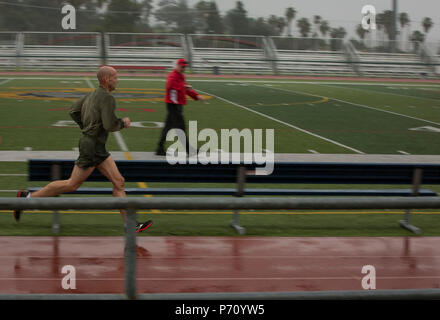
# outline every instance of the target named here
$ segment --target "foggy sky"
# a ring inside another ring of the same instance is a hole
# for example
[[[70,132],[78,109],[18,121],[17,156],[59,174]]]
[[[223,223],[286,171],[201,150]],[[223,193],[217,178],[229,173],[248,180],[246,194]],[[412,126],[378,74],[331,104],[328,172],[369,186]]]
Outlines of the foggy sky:
[[[348,33],[348,37],[355,37],[354,29],[357,24],[361,23],[361,7],[368,4],[375,6],[378,13],[384,10],[391,10],[392,0],[242,0],[249,17],[268,17],[272,14],[279,16],[283,16],[286,8],[292,6],[298,11],[295,20],[305,17],[312,21],[314,15],[319,15],[325,20],[329,21],[331,27],[344,27]],[[440,38],[440,0],[398,0],[398,12],[408,12],[411,22],[410,27],[411,31],[418,30],[423,31],[421,23],[424,17],[430,17],[433,21],[434,25],[428,34],[426,42],[439,42]],[[222,14],[235,7],[236,0],[216,0],[217,5]],[[200,0],[187,0],[191,6]],[[294,23],[295,27],[293,30],[296,31],[296,23]],[[294,35],[298,35],[297,30]]]

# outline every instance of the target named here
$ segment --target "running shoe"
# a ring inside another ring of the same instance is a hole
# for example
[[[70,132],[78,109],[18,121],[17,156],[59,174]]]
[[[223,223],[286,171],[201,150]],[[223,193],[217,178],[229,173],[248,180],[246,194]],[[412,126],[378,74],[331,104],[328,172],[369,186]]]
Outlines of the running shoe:
[[[29,191],[25,190],[18,190],[17,195],[15,195],[19,198],[26,198],[29,193]],[[14,217],[17,222],[20,220],[21,210],[14,210]]]
[[[153,223],[152,220],[149,220],[143,223],[139,223],[139,221],[136,226],[136,233],[142,232],[143,231],[150,227],[152,224]]]

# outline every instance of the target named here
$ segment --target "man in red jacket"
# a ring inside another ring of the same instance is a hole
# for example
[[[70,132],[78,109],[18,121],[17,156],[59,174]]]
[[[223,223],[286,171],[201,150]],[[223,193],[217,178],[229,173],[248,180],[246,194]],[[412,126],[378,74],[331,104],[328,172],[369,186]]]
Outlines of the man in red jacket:
[[[202,101],[203,97],[199,95],[196,91],[194,91],[190,85],[186,84],[184,75],[185,69],[188,64],[188,62],[184,59],[177,60],[175,69],[168,74],[166,83],[165,104],[166,102],[168,112],[164,128],[163,128],[157,149],[155,154],[163,156],[166,154],[164,147],[168,131],[174,128],[180,129],[186,133],[186,127],[183,115],[183,107],[186,103],[186,95],[190,96],[193,99]],[[188,139],[186,139],[185,147],[188,154],[190,153]]]

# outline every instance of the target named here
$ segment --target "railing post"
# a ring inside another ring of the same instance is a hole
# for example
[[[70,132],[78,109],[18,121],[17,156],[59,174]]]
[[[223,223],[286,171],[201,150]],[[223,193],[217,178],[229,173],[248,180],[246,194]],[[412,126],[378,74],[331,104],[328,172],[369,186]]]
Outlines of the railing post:
[[[60,229],[59,214],[58,210],[54,210],[53,212],[52,221],[52,233],[57,234],[59,233]],[[51,177],[52,181],[60,180],[61,178],[61,168],[59,164],[54,164],[56,165],[51,166]]]
[[[16,36],[16,44],[15,42],[16,48],[16,68],[18,71],[21,67],[23,58],[21,57],[23,53],[24,45],[24,35],[22,32],[18,32]]]
[[[125,292],[128,299],[132,300],[136,299],[136,229],[136,212],[135,208],[128,208],[126,215],[125,238]]]
[[[424,171],[420,168],[416,168],[413,173],[412,196],[418,196],[419,191],[422,180],[423,172]],[[411,214],[410,209],[406,209],[405,216],[404,220],[400,220],[399,222],[400,226],[416,234],[420,234],[421,230],[418,228],[410,224],[410,216]]]
[[[244,193],[244,188],[246,176],[246,169],[244,166],[240,165],[237,169],[237,191],[235,195],[237,197],[243,197]],[[244,227],[240,226],[239,210],[234,210],[233,220],[231,222],[231,226],[241,235],[245,234],[246,231]]]

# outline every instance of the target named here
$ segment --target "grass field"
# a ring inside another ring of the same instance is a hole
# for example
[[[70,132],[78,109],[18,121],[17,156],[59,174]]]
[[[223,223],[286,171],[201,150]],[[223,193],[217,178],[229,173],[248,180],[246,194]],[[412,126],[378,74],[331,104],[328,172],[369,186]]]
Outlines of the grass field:
[[[199,130],[204,128],[221,129],[275,129],[275,153],[328,154],[387,154],[440,155],[440,84],[415,83],[327,81],[299,81],[260,79],[208,79],[192,78],[188,81],[207,98],[204,103],[190,101],[184,112],[187,121],[196,120]],[[91,90],[97,83],[93,78],[77,77],[46,77],[2,77],[0,81],[0,151],[33,149],[39,151],[71,150],[77,147],[80,131],[71,121],[67,110],[73,101]],[[403,235],[410,234],[397,226],[398,215],[391,212],[381,214],[303,213],[304,214],[245,214],[242,219],[250,235]],[[130,152],[155,150],[161,129],[157,124],[164,121],[166,113],[163,97],[163,78],[121,78],[116,94],[118,117],[128,116],[136,124],[130,129],[121,131],[122,138]],[[169,214],[154,213],[155,225],[149,235],[234,235],[233,230],[228,227],[229,214]],[[62,232],[67,235],[101,235],[121,234],[120,216],[109,214],[66,214],[62,216],[63,224]],[[50,213],[39,213],[25,215],[21,224],[16,224],[9,212],[0,212],[0,235],[50,234]],[[28,186],[25,162],[0,162],[0,197],[14,197],[14,190]],[[423,229],[425,235],[440,235],[439,215],[434,212],[422,212],[414,216],[414,223]],[[121,151],[120,142],[111,134],[108,145],[108,151]],[[159,184],[145,182],[150,186],[164,186]],[[436,186],[424,186],[439,191]],[[31,183],[36,187],[42,183]],[[137,187],[135,183],[126,187]]]

